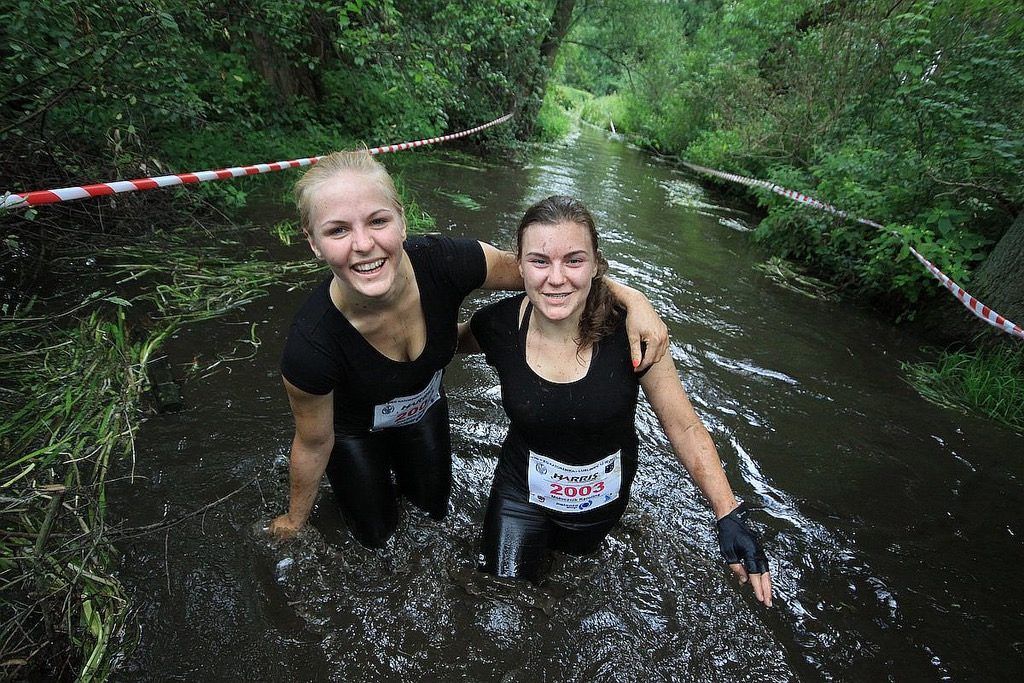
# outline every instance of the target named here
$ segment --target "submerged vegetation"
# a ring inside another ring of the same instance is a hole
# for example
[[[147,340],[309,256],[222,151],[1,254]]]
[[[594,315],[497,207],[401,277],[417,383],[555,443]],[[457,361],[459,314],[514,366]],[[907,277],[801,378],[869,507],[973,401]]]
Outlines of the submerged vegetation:
[[[792,264],[778,257],[773,257],[765,262],[754,267],[778,285],[784,288],[810,298],[826,300],[836,300],[836,287],[804,273]]]

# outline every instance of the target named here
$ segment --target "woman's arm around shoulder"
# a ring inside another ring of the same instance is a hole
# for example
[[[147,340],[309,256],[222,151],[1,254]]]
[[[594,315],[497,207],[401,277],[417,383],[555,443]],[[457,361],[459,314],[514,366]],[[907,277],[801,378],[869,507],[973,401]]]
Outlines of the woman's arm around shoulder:
[[[637,372],[642,372],[663,357],[668,347],[668,329],[643,293],[605,276],[605,280],[613,296],[627,311],[626,325],[634,367]],[[482,289],[523,291],[524,284],[516,254],[500,250],[490,244],[480,242],[485,258],[487,272]],[[641,353],[644,344],[647,348]]]
[[[720,459],[710,435],[693,408],[684,390],[671,357],[667,355],[660,360],[641,378],[640,383],[671,444],[678,459],[708,500],[719,522],[718,529],[723,552],[733,572],[739,577],[741,584],[750,581],[758,601],[771,606],[771,583],[766,560],[757,540],[737,511],[738,504],[722,467]],[[738,558],[732,548],[732,540],[744,542]]]
[[[268,529],[273,536],[282,539],[291,537],[305,525],[316,498],[320,482],[333,449],[334,441],[333,406],[333,392],[323,395],[311,394],[283,379],[295,423],[295,431],[291,447],[289,466],[290,482],[289,511],[273,520]]]
[[[523,291],[524,286],[523,279],[519,269],[518,261],[515,254],[501,250],[485,242],[479,242],[484,254],[486,266],[486,277],[481,288],[489,290]]]
[[[645,295],[639,291],[605,276],[605,281],[612,295],[627,311],[626,325],[634,370],[638,373],[645,371],[663,358],[668,348],[668,329]]]

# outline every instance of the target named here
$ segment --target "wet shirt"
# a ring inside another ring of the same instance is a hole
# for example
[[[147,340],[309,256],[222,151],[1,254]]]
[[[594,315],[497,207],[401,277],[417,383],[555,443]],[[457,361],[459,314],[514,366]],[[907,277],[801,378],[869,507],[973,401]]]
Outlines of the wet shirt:
[[[426,344],[420,356],[410,362],[395,361],[380,353],[355,329],[331,301],[329,287],[333,275],[317,286],[295,317],[288,335],[281,363],[281,374],[291,383],[307,393],[324,395],[334,391],[334,417],[336,434],[361,434],[383,424],[381,419],[393,419],[396,414],[382,416],[381,411],[403,403],[398,398],[413,398],[439,389],[439,373],[452,360],[457,344],[458,309],[466,295],[483,284],[486,276],[486,262],[480,243],[471,239],[454,239],[437,235],[408,238],[403,246],[415,273],[426,327]]]
[[[638,379],[633,370],[624,319],[620,320],[612,333],[595,344],[589,368],[583,378],[570,383],[550,382],[535,373],[526,362],[526,337],[532,305],[528,304],[521,325],[517,319],[524,293],[482,308],[472,318],[471,325],[474,336],[500,378],[503,408],[510,419],[509,431],[503,444],[495,477],[505,484],[511,483],[527,495],[530,452],[573,466],[589,465],[621,450],[622,480],[621,498],[628,499],[629,487],[636,472],[638,443],[634,422],[639,388]]]

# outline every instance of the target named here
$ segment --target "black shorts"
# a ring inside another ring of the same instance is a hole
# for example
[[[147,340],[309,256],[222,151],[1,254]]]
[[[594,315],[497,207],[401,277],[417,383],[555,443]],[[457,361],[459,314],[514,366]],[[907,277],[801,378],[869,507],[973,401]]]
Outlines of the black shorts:
[[[451,447],[447,399],[443,394],[415,424],[355,435],[336,435],[334,447],[326,471],[337,504],[351,532],[362,545],[369,547],[381,547],[395,531],[399,515],[398,498],[401,494],[435,519],[442,519],[447,513],[451,487]]]
[[[508,482],[498,474],[493,484],[485,517],[479,570],[501,577],[520,578],[537,582],[548,551],[554,550],[574,555],[585,555],[597,551],[605,537],[622,516],[628,501],[628,493],[598,510],[581,514],[557,513],[528,501],[528,492]]]

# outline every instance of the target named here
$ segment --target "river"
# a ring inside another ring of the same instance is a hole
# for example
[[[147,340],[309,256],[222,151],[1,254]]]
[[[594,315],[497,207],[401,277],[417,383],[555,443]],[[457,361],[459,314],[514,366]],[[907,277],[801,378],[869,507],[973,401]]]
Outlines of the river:
[[[783,288],[753,267],[765,259],[745,233],[753,219],[685,173],[588,127],[563,143],[535,149],[525,164],[500,163],[441,152],[416,152],[404,175],[441,233],[477,237],[508,248],[524,207],[552,193],[576,195],[593,209],[613,276],[644,291],[671,328],[671,351],[692,400],[715,440],[734,490],[751,505],[770,559],[777,599],[767,610],[733,582],[718,553],[712,514],[673,456],[648,404],[639,406],[640,468],[628,512],[595,558],[556,558],[545,582],[536,588],[489,580],[475,573],[476,545],[490,479],[505,426],[494,375],[480,357],[456,358],[446,375],[453,424],[454,478],[451,514],[439,524],[408,508],[396,537],[381,551],[359,548],[323,494],[309,532],[298,542],[275,547],[258,528],[286,506],[291,419],[277,369],[285,331],[306,292],[277,290],[233,319],[202,323],[172,339],[167,350],[175,363],[248,355],[184,386],[185,410],[148,419],[138,432],[134,464],[125,463],[109,489],[111,521],[135,527],[181,516],[232,493],[231,497],[175,526],[122,543],[119,576],[131,598],[131,625],[120,635],[114,680],[581,681],[1019,679],[1024,673],[1024,599],[1015,573],[1022,567],[1024,436],[926,403],[902,380],[900,362],[918,358],[924,340],[846,302],[813,299]],[[274,245],[267,231],[266,246],[283,259],[307,258],[306,244]],[[256,214],[268,225],[288,212],[270,207]],[[254,321],[261,344],[250,355],[249,328]],[[467,300],[466,311],[498,294]]]

